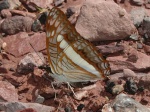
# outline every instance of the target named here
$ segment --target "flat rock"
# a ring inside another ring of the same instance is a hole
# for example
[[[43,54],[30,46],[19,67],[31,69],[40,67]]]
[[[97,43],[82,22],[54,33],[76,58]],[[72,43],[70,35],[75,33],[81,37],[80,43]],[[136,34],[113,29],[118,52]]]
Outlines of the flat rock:
[[[12,16],[14,17],[7,18],[3,21],[1,25],[1,29],[3,33],[11,35],[14,34],[18,33],[22,31],[25,31],[30,32],[31,31],[31,27],[33,22],[33,19],[29,17],[19,16]]]
[[[29,108],[25,109],[18,112],[37,112],[37,111],[31,108]]]
[[[36,14],[34,13],[22,11],[13,9],[9,9],[9,11],[10,11],[12,15],[17,15],[31,17],[29,18],[35,19],[36,18]]]
[[[133,8],[130,13],[131,17],[131,21],[132,20],[134,25],[137,27],[139,27],[143,21],[144,17],[146,14],[146,12],[144,8]]]
[[[34,52],[27,54],[19,63],[17,68],[17,72],[20,73],[25,74],[26,73],[33,72],[34,71],[34,67],[44,66],[43,65],[45,64],[45,60],[43,54],[39,52]]]
[[[147,34],[150,39],[150,17],[145,17],[143,21],[142,28],[145,34]]]
[[[57,6],[61,5],[64,1],[65,0],[54,0],[55,7],[56,6]]]
[[[9,10],[10,9],[3,9],[1,12],[1,16],[5,18],[9,17],[13,16],[12,15]]]
[[[43,8],[45,8],[50,7],[53,2],[53,0],[43,0],[45,1],[41,0],[29,0],[31,1],[20,0],[20,2],[24,4],[30,9],[33,11],[33,9],[34,9],[38,8],[34,6],[37,6]]]
[[[110,67],[112,71],[116,71],[120,70],[127,69],[127,68],[133,70],[139,70],[137,71],[144,70],[150,68],[150,56],[149,56],[145,54],[135,50],[136,49],[133,49],[128,52],[130,52],[128,57],[124,57],[120,55],[121,56],[109,57],[107,59],[110,63]]]
[[[18,0],[8,0],[8,1],[10,5],[9,9],[13,9],[21,5],[21,2]]]
[[[11,83],[3,81],[0,81],[0,101],[18,101],[18,96],[17,92],[15,88]]]
[[[124,46],[120,45],[102,45],[100,46],[96,46],[100,51],[101,53],[105,55],[108,54],[112,54],[119,53],[124,51]]]
[[[87,0],[83,5],[75,27],[76,27],[77,31],[86,39],[87,39],[91,41],[110,40],[120,40],[125,38],[129,36],[133,33],[136,32],[136,28],[135,28],[126,11],[119,6],[115,3],[111,1],[91,0]]]
[[[128,78],[129,77],[135,77],[136,76],[135,72],[129,69],[123,69],[123,71],[124,77]]]
[[[128,96],[124,94],[119,94],[111,103],[105,104],[102,110],[102,112],[138,112],[136,111],[141,112],[150,112],[150,109],[147,107],[141,104]]]
[[[54,112],[55,110],[55,108],[51,106],[42,105],[37,103],[29,103],[15,102],[1,102],[0,105],[0,110],[7,112],[18,112],[22,111],[26,109],[32,108],[34,111],[35,112],[35,111],[38,112]]]
[[[45,33],[34,33],[34,34],[30,36],[28,33],[22,32],[15,35],[9,36],[8,36],[4,38],[3,39],[4,43],[5,41],[7,45],[6,52],[7,52],[15,56],[15,57],[19,57],[30,52],[32,52],[36,50],[36,51],[40,51],[45,49],[46,47],[46,37]],[[32,47],[33,45],[33,49]]]
[[[149,90],[150,90],[150,85],[149,87],[150,83],[150,73],[146,73],[148,74],[143,74],[141,78],[140,79],[139,83],[141,84],[139,85],[142,85]]]
[[[134,5],[140,6],[144,4],[144,1],[142,0],[131,0]]]
[[[10,2],[9,4],[8,0],[1,0],[0,3],[0,10],[7,9],[10,7]]]

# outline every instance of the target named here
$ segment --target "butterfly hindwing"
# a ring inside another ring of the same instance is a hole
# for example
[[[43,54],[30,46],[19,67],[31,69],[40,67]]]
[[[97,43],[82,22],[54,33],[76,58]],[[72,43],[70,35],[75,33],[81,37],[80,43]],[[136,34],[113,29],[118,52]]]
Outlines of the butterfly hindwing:
[[[48,59],[53,73],[59,76],[64,76],[67,80],[69,82],[77,82],[93,80],[97,80],[106,77],[105,75],[108,75],[110,72],[109,64],[108,63],[90,42],[84,39],[75,29],[67,19],[63,12],[57,8],[55,7],[50,11],[46,24],[46,33],[47,37],[46,39],[46,43],[48,54]]]

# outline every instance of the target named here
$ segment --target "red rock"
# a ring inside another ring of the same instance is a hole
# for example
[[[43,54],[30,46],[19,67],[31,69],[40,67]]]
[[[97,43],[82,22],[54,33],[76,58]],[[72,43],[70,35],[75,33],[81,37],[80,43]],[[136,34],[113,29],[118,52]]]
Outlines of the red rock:
[[[150,9],[150,4],[145,4],[145,8]]]
[[[0,47],[1,49],[4,42],[0,37]]]
[[[121,93],[124,89],[124,85],[122,83],[121,85],[119,84],[117,85],[115,85],[112,89],[112,94],[115,95]]]
[[[146,73],[148,74],[144,74],[144,76],[143,76],[139,79],[140,81],[139,80],[139,85],[144,86],[144,88],[146,88],[150,90],[150,85],[149,87],[150,83],[150,73]]]
[[[146,53],[150,53],[150,46],[146,45],[143,45],[143,47]]]
[[[14,9],[10,10],[11,14],[14,15],[26,16],[34,19],[36,18],[36,14],[28,12],[17,10]]]
[[[42,105],[37,103],[29,103],[15,102],[0,102],[0,107],[1,111],[3,111],[7,112],[9,110],[11,112],[21,112],[19,111],[23,112],[21,111],[26,112],[31,112],[29,111],[34,112],[55,112],[56,110],[56,108],[51,106]],[[28,111],[22,111],[24,110],[30,110]],[[32,110],[31,108],[32,106]]]
[[[116,108],[118,112],[128,112],[126,111],[135,112],[137,110],[143,112],[149,112],[149,108],[144,105],[141,104],[135,100],[126,95],[122,93],[118,95],[117,95],[115,99],[109,103],[104,105],[102,109],[102,112],[112,112],[116,111]]]
[[[18,101],[18,95],[16,90],[14,86],[8,82],[2,81],[0,81],[0,99],[6,101]]]
[[[7,46],[6,51],[7,52],[15,56],[16,57],[20,57],[20,56],[28,53],[31,52],[36,51],[34,50],[39,51],[44,50],[46,47],[46,37],[45,33],[36,33],[33,35],[29,36],[27,33],[23,32],[21,33],[19,33],[15,35],[5,37],[4,39],[3,37],[3,41],[6,42]],[[34,49],[30,46],[32,45],[34,48]]]
[[[87,95],[87,91],[83,90],[85,91],[79,91],[75,93],[76,97],[75,95],[74,98],[80,101],[81,100],[84,98],[85,98],[89,97]]]
[[[107,40],[118,40],[123,39],[131,35],[134,31],[137,32],[136,28],[135,27],[131,21],[129,16],[126,12],[125,10],[120,7],[115,3],[112,1],[103,1],[99,0],[90,1],[92,0],[87,0],[83,5],[81,9],[81,11],[76,24],[76,28],[79,33],[85,38],[92,41]]]
[[[37,111],[31,108],[29,108],[25,109],[18,112],[37,112]]]
[[[23,74],[27,74],[28,73],[33,72],[35,66],[36,67],[43,66],[45,63],[44,57],[42,53],[37,52],[34,52],[27,54],[19,63],[16,71],[19,73]]]
[[[34,69],[34,73],[33,71],[34,76],[34,80],[37,82],[42,78],[43,72],[41,69],[35,68]]]
[[[129,77],[135,77],[136,75],[132,70],[128,69],[123,69],[123,71],[124,77],[128,78]]]
[[[10,9],[3,9],[1,12],[1,16],[5,18],[11,17],[12,15],[9,10]]]
[[[105,55],[106,54],[111,54],[123,52],[124,48],[122,45],[103,45],[99,46],[95,46],[100,50],[101,53]]]
[[[10,7],[10,3],[6,0],[1,0],[0,3],[0,10],[7,9]]]
[[[140,6],[144,4],[144,1],[142,0],[133,0],[131,1],[133,4],[134,5]]]
[[[10,4],[10,8],[8,9],[14,9],[22,4],[20,2],[19,0],[8,0],[9,4]]]
[[[24,31],[30,32],[31,31],[31,27],[33,22],[33,19],[28,17],[20,16],[15,16],[8,18],[3,21],[1,25],[1,28],[2,32],[3,32],[10,35],[15,34],[19,32]]]
[[[50,9],[50,7],[53,2],[53,0],[43,0],[45,1],[41,0],[32,0],[28,1],[24,0],[20,0],[21,3],[25,4],[27,8],[30,8],[30,10],[33,9],[32,11],[34,11],[34,9],[38,8],[34,6],[37,6],[42,8],[46,8],[49,7]]]
[[[129,50],[129,54],[132,55],[136,56],[137,57],[136,62],[134,58],[130,60],[127,59],[129,58],[121,56],[109,57],[107,59],[110,63],[110,67],[112,71],[127,69],[127,68],[133,70],[138,70],[150,68],[150,56],[147,55],[143,53],[139,52],[134,49],[130,49],[132,50]]]
[[[55,7],[56,6],[57,6],[61,5],[64,1],[65,0],[54,0]]]
[[[40,89],[39,94],[45,98],[45,99],[54,98],[55,94],[60,94],[60,91],[56,89],[55,91],[53,88],[46,86],[48,87],[44,86],[45,87],[41,88],[41,91]],[[50,86],[50,85],[49,84],[49,86]],[[57,95],[56,96],[57,98]]]

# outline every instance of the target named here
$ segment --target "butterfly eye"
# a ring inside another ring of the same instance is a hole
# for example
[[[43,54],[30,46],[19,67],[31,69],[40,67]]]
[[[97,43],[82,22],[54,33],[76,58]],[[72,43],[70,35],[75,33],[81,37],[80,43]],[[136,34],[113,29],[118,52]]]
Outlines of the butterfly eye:
[[[98,53],[95,46],[94,46],[88,41],[83,38],[75,29],[67,19],[64,13],[59,9],[55,7],[50,11],[46,25],[46,35],[47,35],[46,44],[48,56],[48,60],[54,77],[58,80],[62,82],[83,82],[87,81],[103,79],[104,78],[108,75],[110,74],[110,68],[108,62],[105,58],[102,57],[102,54]]]

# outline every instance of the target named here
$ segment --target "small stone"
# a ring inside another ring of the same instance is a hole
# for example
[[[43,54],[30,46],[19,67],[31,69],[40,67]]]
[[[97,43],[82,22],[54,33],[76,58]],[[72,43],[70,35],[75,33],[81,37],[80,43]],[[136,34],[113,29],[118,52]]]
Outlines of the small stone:
[[[103,45],[99,46],[96,46],[103,55],[112,54],[123,52],[124,48],[124,46],[120,45]]]
[[[74,94],[77,95],[73,97],[78,100],[82,100],[82,99],[87,97],[87,91],[79,91]]]
[[[129,77],[136,77],[136,74],[134,73],[135,72],[129,69],[123,69],[123,73],[124,77],[128,78]]]
[[[145,17],[143,21],[142,28],[145,34],[146,39],[148,39],[150,36],[150,17],[148,16],[146,17]]]
[[[143,47],[142,43],[137,42],[139,43],[137,43],[137,48],[140,49],[144,48]]]
[[[90,90],[96,88],[98,86],[95,84],[93,84],[82,88],[82,90]]]
[[[131,54],[127,57],[129,58],[125,61],[127,61],[135,63],[137,62],[138,58],[135,54]]]
[[[37,112],[37,111],[31,108],[29,108],[25,109],[18,112]]]
[[[147,0],[147,3],[150,4],[150,0]]]
[[[3,18],[7,18],[12,16],[12,15],[9,9],[4,9],[1,11],[1,15]]]
[[[32,25],[32,29],[31,27],[32,31],[36,32],[40,30],[41,26],[41,24],[39,20],[35,20]]]
[[[41,79],[43,75],[43,71],[40,69],[36,67],[35,66],[33,74],[35,82],[37,82]]]
[[[51,9],[52,7],[53,0],[19,0],[25,7],[26,8],[30,11],[32,12],[38,10],[38,6],[39,7],[43,9],[47,9],[45,8]]]
[[[136,5],[140,6],[143,5],[144,1],[143,3],[143,0],[132,0],[133,4]]]
[[[146,12],[144,8],[140,8],[136,9],[132,9],[130,13],[131,15],[131,20],[132,20],[134,25],[138,28],[141,24],[142,23],[144,18],[146,14]]]
[[[33,19],[29,17],[17,16],[12,16],[14,17],[7,18],[2,22],[1,27],[2,32],[10,35],[18,33],[22,31],[25,31],[30,32],[31,30],[31,26],[33,22]]]
[[[67,18],[71,17],[75,12],[76,11],[74,7],[71,7],[67,8],[66,14]]]
[[[0,81],[0,100],[3,101],[9,101],[7,102],[11,101],[9,102],[14,101],[18,101],[18,96],[17,92],[15,88],[11,83],[3,81]]]
[[[57,6],[61,5],[64,1],[65,0],[54,0],[54,5]]]
[[[102,109],[102,112],[150,112],[149,108],[146,106],[141,104],[128,96],[122,93],[118,95],[117,96],[112,102],[111,102],[107,104],[106,103]]]
[[[7,45],[7,43],[5,42],[3,43],[2,44],[2,49],[5,49]]]
[[[86,106],[83,104],[79,104],[81,105],[78,105],[77,109],[78,111],[82,111],[82,109]]]
[[[135,34],[133,34],[129,37],[134,40],[138,40],[139,39],[139,35]]]
[[[48,16],[48,12],[45,12],[41,14],[38,18],[38,19],[42,25],[45,25],[47,16]]]
[[[50,84],[47,88],[47,85],[46,87],[44,86],[39,92],[40,95],[46,99],[54,98],[56,94],[56,98],[58,93],[59,95],[60,93],[60,91],[58,90],[54,90],[54,89],[50,87]]]
[[[149,101],[149,98],[145,97],[144,96],[141,100],[141,102],[142,104],[147,105]]]
[[[45,62],[44,57],[42,53],[32,52],[34,53],[30,53],[25,56],[25,58],[20,61],[17,68],[17,72],[22,74],[26,74],[27,73],[33,72],[35,66],[36,67],[44,65]]]
[[[10,6],[9,2],[7,1],[9,0],[1,0],[0,3],[0,11],[3,9],[8,9]]]
[[[146,45],[143,46],[143,47],[146,53],[150,53],[150,46]]]
[[[115,85],[112,89],[112,94],[116,95],[117,94],[121,93],[124,89],[123,84],[119,85]]]
[[[110,81],[108,81],[105,88],[106,91],[112,94],[112,89],[115,85],[115,83]]]
[[[64,110],[66,111],[64,112],[72,112],[72,110],[71,106],[66,106]]]
[[[143,92],[144,90],[144,86],[139,86],[138,89],[138,91]]]
[[[136,84],[133,79],[132,80],[131,78],[127,80],[125,86],[125,91],[129,93],[130,94],[135,94],[137,92],[138,88]]]
[[[150,4],[145,4],[145,8],[148,9],[150,9]]]
[[[40,95],[39,94],[35,101],[35,103],[39,103],[42,104],[44,102],[45,98]]]
[[[25,110],[28,109],[26,110],[33,110],[30,112],[55,112],[56,110],[56,108],[51,106],[48,106],[36,103],[27,103],[17,102],[11,101],[13,102],[1,102],[0,105],[0,109],[1,111],[10,112],[20,112],[21,110]],[[30,111],[26,111],[28,112]],[[31,108],[32,106],[32,109]]]

